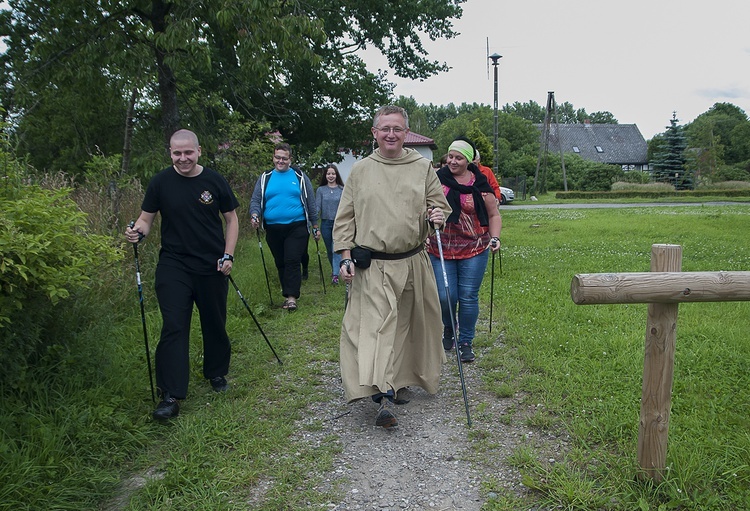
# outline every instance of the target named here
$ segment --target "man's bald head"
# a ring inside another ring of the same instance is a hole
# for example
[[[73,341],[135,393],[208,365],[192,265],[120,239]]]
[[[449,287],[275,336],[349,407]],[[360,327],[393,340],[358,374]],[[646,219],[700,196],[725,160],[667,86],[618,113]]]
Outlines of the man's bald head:
[[[199,147],[199,142],[196,134],[190,130],[184,129],[180,129],[174,133],[170,139],[170,146],[174,146],[177,141],[186,142],[196,147]]]

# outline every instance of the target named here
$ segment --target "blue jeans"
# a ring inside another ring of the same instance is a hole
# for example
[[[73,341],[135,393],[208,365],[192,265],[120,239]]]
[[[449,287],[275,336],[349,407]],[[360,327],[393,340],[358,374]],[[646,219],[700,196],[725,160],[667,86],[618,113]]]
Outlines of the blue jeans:
[[[332,267],[332,276],[338,276],[339,274],[341,255],[333,252],[333,240],[332,233],[334,222],[334,220],[330,220],[322,219],[320,225],[321,234],[325,245],[328,259]]]
[[[457,345],[464,344],[472,344],[475,333],[476,324],[479,314],[479,305],[478,294],[487,265],[489,249],[469,259],[445,260],[445,267],[450,293],[450,310],[446,295],[442,265],[439,258],[430,254],[440,299],[444,329],[450,331],[451,322],[450,315],[451,310],[456,314],[458,334]]]

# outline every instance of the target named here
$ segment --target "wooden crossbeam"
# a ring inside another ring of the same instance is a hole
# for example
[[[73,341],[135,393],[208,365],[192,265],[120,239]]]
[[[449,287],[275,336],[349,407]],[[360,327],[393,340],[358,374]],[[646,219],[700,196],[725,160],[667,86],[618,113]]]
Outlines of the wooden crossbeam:
[[[738,271],[734,272],[653,272],[631,273],[581,274],[575,275],[571,283],[571,297],[577,305],[593,304],[671,303],[741,301],[750,301],[750,271]]]
[[[571,283],[571,297],[577,305],[606,304],[649,303],[645,342],[643,379],[637,455],[642,477],[661,481],[666,469],[666,458],[673,380],[678,308],[679,303],[699,302],[750,301],[750,272],[681,272],[682,250],[678,245],[654,244],[652,248],[650,272],[630,273],[576,274]]]

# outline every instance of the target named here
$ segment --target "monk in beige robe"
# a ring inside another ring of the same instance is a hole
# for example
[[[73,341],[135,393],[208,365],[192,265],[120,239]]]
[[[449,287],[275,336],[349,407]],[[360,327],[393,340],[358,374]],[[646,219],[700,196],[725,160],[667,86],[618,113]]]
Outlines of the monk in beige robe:
[[[392,405],[398,390],[410,386],[418,386],[433,394],[437,392],[442,363],[446,360],[442,344],[442,326],[440,304],[433,270],[428,256],[424,250],[424,240],[435,231],[430,224],[440,227],[451,210],[430,161],[402,145],[408,131],[408,115],[401,107],[389,106],[380,109],[375,117],[372,133],[379,146],[371,155],[355,164],[345,185],[333,229],[334,251],[342,254],[341,276],[350,288],[340,339],[340,361],[343,384],[347,401],[370,397],[380,404],[375,424],[388,428],[398,424]],[[372,250],[372,261],[367,269],[355,267],[351,252],[356,246]]]

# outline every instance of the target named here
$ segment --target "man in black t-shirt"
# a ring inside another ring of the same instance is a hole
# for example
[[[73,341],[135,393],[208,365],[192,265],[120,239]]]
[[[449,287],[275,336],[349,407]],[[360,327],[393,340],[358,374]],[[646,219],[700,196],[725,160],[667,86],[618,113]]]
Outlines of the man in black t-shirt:
[[[187,130],[179,130],[170,138],[170,152],[173,165],[160,172],[150,182],[143,201],[141,214],[132,227],[125,228],[128,242],[136,243],[149,234],[157,213],[161,213],[161,248],[155,278],[155,286],[163,322],[160,339],[155,352],[156,381],[161,400],[153,414],[155,420],[165,420],[179,415],[179,400],[186,398],[189,378],[189,336],[193,303],[198,308],[203,338],[204,355],[203,372],[215,391],[220,392],[229,388],[225,377],[228,371],[231,353],[230,341],[226,332],[227,278],[233,268],[233,257],[239,230],[236,209],[239,203],[225,179],[213,170],[198,164],[201,151],[196,134]]]

